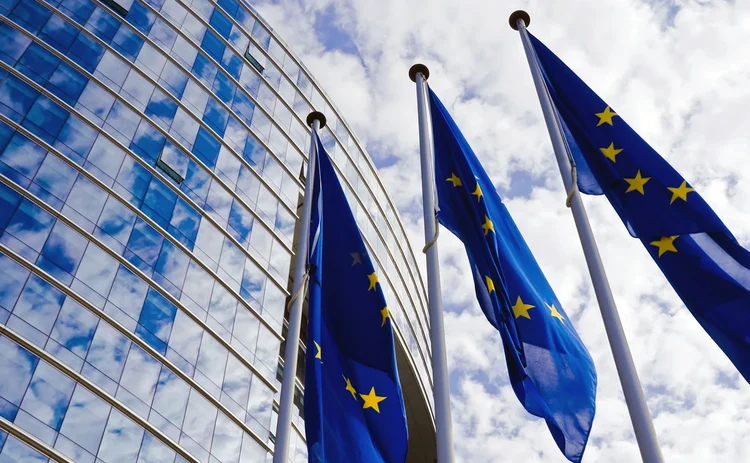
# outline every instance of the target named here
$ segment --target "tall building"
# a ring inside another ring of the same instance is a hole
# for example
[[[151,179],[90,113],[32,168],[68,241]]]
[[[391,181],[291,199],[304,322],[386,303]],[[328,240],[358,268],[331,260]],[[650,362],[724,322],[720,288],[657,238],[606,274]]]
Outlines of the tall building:
[[[275,410],[279,394],[285,324],[310,133],[304,118],[314,109],[325,112],[328,122],[321,138],[333,158],[378,271],[396,327],[398,358],[410,429],[410,461],[433,461],[435,450],[428,329],[425,290],[404,229],[368,155],[305,67],[247,3],[229,0],[0,0],[0,461],[153,462],[269,462],[274,448]],[[301,354],[292,461],[306,461],[302,401],[304,358]]]

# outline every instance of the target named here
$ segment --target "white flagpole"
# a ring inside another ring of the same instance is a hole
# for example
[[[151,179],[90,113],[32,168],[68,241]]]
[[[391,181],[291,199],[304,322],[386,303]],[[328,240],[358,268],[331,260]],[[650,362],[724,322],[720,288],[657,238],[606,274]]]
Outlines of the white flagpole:
[[[424,64],[416,64],[409,69],[409,77],[416,83],[419,129],[425,237],[427,244],[425,248],[427,264],[428,300],[430,319],[430,334],[432,353],[432,366],[434,381],[433,395],[435,405],[438,463],[454,463],[453,451],[452,428],[448,371],[447,366],[438,252],[436,239],[437,235],[437,226],[434,191],[433,148],[432,128],[426,90],[426,81],[429,76],[429,69]]]
[[[526,27],[530,22],[530,17],[525,11],[519,10],[511,14],[509,21],[512,28],[519,31],[538,95],[557,161],[566,191],[572,192],[570,204],[601,313],[639,448],[643,461],[647,463],[662,463],[663,459],[651,417],[608,281],[581,197],[574,181],[562,130],[554,106],[543,78],[541,70],[527,32]]]
[[[326,118],[321,112],[315,111],[308,115],[307,122],[312,128],[310,143],[308,163],[298,245],[296,252],[294,286],[289,317],[284,358],[284,366],[278,416],[275,438],[274,463],[287,463],[290,437],[292,431],[291,427],[298,355],[298,348],[300,335],[302,314],[308,262],[309,236],[312,206],[312,196],[314,184],[318,131],[326,125]]]

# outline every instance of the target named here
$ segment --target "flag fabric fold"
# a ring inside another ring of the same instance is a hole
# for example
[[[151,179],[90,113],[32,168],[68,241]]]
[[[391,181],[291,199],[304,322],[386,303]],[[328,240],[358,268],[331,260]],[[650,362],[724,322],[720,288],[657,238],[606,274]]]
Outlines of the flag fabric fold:
[[[391,317],[374,268],[332,164],[320,141],[316,140],[317,158],[313,196],[313,210],[310,234],[310,250],[308,294],[308,322],[304,410],[309,462],[403,462],[406,458],[408,435],[404,405],[396,364]]]
[[[640,240],[688,309],[709,335],[726,354],[746,380],[750,381],[750,252],[741,246],[715,213],[689,183],[651,147],[607,104],[537,38],[529,34],[547,87],[555,106],[565,137],[578,172],[578,187],[582,193],[605,195],[632,236]]]
[[[595,412],[595,398],[597,381],[594,363],[538,265],[488,176],[446,109],[431,89],[429,93],[435,152],[434,168],[439,207],[438,220],[465,244],[473,276],[478,302],[487,319],[501,333],[511,385],[520,402],[531,414],[544,418],[558,447],[570,461],[577,462],[581,460],[590,432]]]

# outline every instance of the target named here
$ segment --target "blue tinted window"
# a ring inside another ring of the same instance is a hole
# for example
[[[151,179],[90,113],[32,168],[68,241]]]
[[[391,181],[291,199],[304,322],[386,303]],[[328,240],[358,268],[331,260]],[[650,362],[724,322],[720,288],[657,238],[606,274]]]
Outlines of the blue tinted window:
[[[228,113],[215,98],[210,98],[207,105],[203,118],[204,122],[223,138],[229,114]]]
[[[75,382],[45,362],[41,362],[36,369],[28,390],[21,405],[22,409],[26,411],[55,430],[59,429],[75,386]]]
[[[142,4],[138,0],[132,4],[132,5],[126,17],[126,19],[138,29],[142,31],[147,36],[155,19],[155,15],[151,12]]]
[[[20,0],[0,0],[0,12],[3,16],[7,16],[7,14],[11,12],[18,2]],[[0,449],[4,441],[1,437],[0,440]]]
[[[35,275],[31,275],[13,311],[14,314],[46,334],[49,334],[55,322],[55,320],[62,306],[65,296],[58,290]]]
[[[248,244],[254,221],[253,217],[248,210],[237,201],[235,200],[232,205],[229,218],[230,234],[246,247]]]
[[[30,180],[35,176],[46,154],[45,150],[20,133],[16,132],[0,155],[0,169],[3,173],[22,185],[26,187],[30,181],[19,181],[19,174]]]
[[[75,170],[55,155],[48,155],[42,164],[34,179],[34,183],[44,190],[44,193],[37,188],[32,187],[31,190],[40,195],[45,196],[49,193],[56,198],[63,201],[67,198],[68,194],[74,183],[78,174]]]
[[[0,234],[9,222],[18,205],[20,204],[21,196],[6,185],[0,184]],[[2,294],[0,291],[0,299],[2,299]]]
[[[192,74],[201,80],[209,86],[211,86],[219,69],[203,55],[198,53],[192,68]]]
[[[20,205],[16,211],[6,229],[6,233],[10,233],[16,238],[35,251],[39,252],[44,244],[55,220],[52,216],[37,207],[27,199],[23,199]]]
[[[220,62],[223,56],[226,46],[216,34],[209,30],[206,33],[201,44],[201,48],[207,52],[209,56]]]
[[[68,56],[85,69],[90,72],[93,73],[99,61],[104,53],[104,48],[93,40],[84,34],[79,34],[69,50]]]
[[[130,69],[129,64],[119,58],[111,51],[107,50],[98,64],[96,69],[95,76],[102,80],[105,85],[117,92],[118,92],[124,83]]]
[[[159,82],[165,85],[168,90],[178,99],[181,99],[188,81],[188,76],[173,63],[170,61],[166,63],[161,75]]]
[[[124,364],[125,359],[131,343],[127,338],[105,323],[99,323],[95,336],[86,359],[90,364],[108,376],[116,381],[119,380]]]
[[[155,161],[164,146],[166,139],[155,127],[145,120],[141,120],[140,124],[133,138],[133,142],[130,147],[134,151],[138,153],[143,157],[151,161]],[[135,146],[139,149],[134,149]]]
[[[131,61],[135,61],[144,42],[144,40],[133,31],[126,27],[120,27],[112,41],[111,46],[122,54]]]
[[[148,266],[153,267],[159,254],[164,237],[152,227],[141,219],[138,218],[128,243],[128,248],[137,256],[145,262]]]
[[[169,241],[165,240],[158,260],[155,268],[157,272],[154,277],[159,285],[169,290],[172,295],[179,299],[190,259],[182,251]]]
[[[0,254],[0,307],[8,311],[11,311],[23,288],[29,273],[29,271],[3,254]]]
[[[20,405],[23,397],[38,361],[38,359],[30,353],[4,337],[0,338],[0,377],[5,379],[0,382],[0,397],[17,406]]]
[[[84,107],[92,113],[88,115],[86,111],[82,112],[90,119],[94,121],[97,125],[101,126],[104,120],[108,115],[114,103],[115,99],[110,93],[93,81],[88,81],[82,93],[79,98],[76,108]]]
[[[135,222],[135,214],[113,197],[109,197],[99,218],[98,222],[98,226],[103,232],[117,240],[120,244],[125,245],[128,241]],[[98,229],[96,235],[99,236]]]
[[[51,334],[51,337],[69,350],[82,358],[85,358],[92,341],[99,319],[92,313],[87,310],[71,299],[67,298],[58,316]]]
[[[135,320],[138,320],[149,288],[148,284],[139,278],[124,266],[120,265],[109,296],[109,302],[116,306]]]
[[[17,69],[21,69],[23,73],[30,77],[40,85],[44,85],[52,74],[60,61],[59,59],[36,43],[32,43],[21,58],[16,66]]]
[[[7,115],[14,121],[19,122],[28,111],[39,94],[30,86],[24,83],[19,79],[13,76],[8,76],[0,87],[0,112]]]
[[[255,22],[252,32],[252,35],[258,42],[263,48],[267,50],[270,43],[270,35],[263,25],[259,22]]]
[[[237,88],[227,75],[223,73],[218,73],[212,89],[216,96],[227,104],[231,103],[235,95]]]
[[[168,229],[170,234],[192,251],[201,219],[201,214],[193,208],[182,199],[178,199],[176,203]]]
[[[79,32],[73,25],[69,23],[59,16],[53,14],[43,28],[39,35],[43,40],[57,50],[63,53],[67,52],[75,39]]]
[[[141,209],[164,228],[166,228],[173,211],[177,197],[176,193],[157,178],[153,178],[150,184],[144,200],[144,203]]]
[[[170,50],[174,44],[177,37],[177,32],[168,25],[164,20],[157,18],[152,27],[149,36],[166,50]]]
[[[128,144],[134,137],[141,119],[136,113],[119,100],[116,100],[106,120],[108,124],[118,132],[113,134],[123,143]]]
[[[66,11],[68,15],[81,24],[85,24],[88,19],[96,7],[90,0],[63,0],[60,6],[60,10]]]
[[[20,58],[31,42],[29,38],[14,29],[9,25],[5,23],[0,23],[0,60],[12,65]]]
[[[150,181],[151,175],[148,171],[134,160],[128,156],[127,156],[124,161],[117,177],[118,183],[125,187],[130,192],[134,194],[136,198],[143,199],[147,188]]]
[[[62,270],[72,275],[77,269],[85,250],[88,241],[84,237],[61,222],[57,222],[47,242],[42,251],[42,255],[44,258],[58,266]]]
[[[203,168],[197,165],[197,163],[190,161],[185,179],[181,185],[181,189],[187,193],[189,197],[198,203],[199,207],[201,207],[205,204],[205,200],[208,193],[208,188],[210,184],[210,176]]]
[[[113,143],[103,135],[99,135],[96,139],[89,153],[84,167],[111,186],[113,178],[117,177],[126,154],[120,149]],[[124,186],[130,186],[126,179],[126,174],[123,174],[123,178],[121,182]]]
[[[152,118],[157,118],[156,122],[163,127],[167,129],[172,125],[172,122],[176,114],[178,107],[177,103],[166,95],[159,89],[155,89],[152,95],[145,112],[146,115]]]
[[[39,97],[31,108],[22,124],[25,127],[48,143],[52,144],[60,131],[69,113],[44,95],[40,95]]]
[[[87,124],[74,115],[70,115],[61,130],[54,145],[58,149],[79,164],[82,164],[82,159],[86,158],[94,143],[97,137],[98,132]]]
[[[88,81],[86,77],[66,63],[61,63],[51,76],[46,86],[51,92],[72,106],[74,106],[81,95]]]
[[[219,0],[218,5],[222,7],[230,16],[235,16],[238,10],[239,6],[237,0]]]
[[[237,56],[235,52],[228,47],[225,52],[221,61],[222,65],[226,71],[236,79],[240,78],[243,62],[241,58]]]
[[[60,433],[93,454],[97,453],[111,407],[105,403],[84,387],[79,385],[76,388],[61,428]]]
[[[245,93],[237,91],[235,94],[234,99],[232,104],[232,108],[243,121],[248,125],[251,125],[253,113],[255,105]]]
[[[10,16],[15,22],[22,25],[35,34],[39,31],[46,21],[51,16],[52,12],[42,5],[33,0],[22,0],[13,11]]]
[[[220,10],[216,9],[211,16],[210,23],[223,38],[228,38],[231,31],[232,25],[231,20],[224,15]]]
[[[92,224],[96,222],[99,217],[105,202],[107,198],[107,194],[100,190],[98,186],[80,174],[73,187],[66,202],[66,210],[63,212],[68,212],[68,208],[73,209]],[[91,227],[88,224],[80,226],[84,226],[90,231]]]
[[[188,157],[180,150],[175,146],[171,142],[167,141],[157,161],[157,167],[161,168],[171,179],[180,184],[184,179],[187,172],[189,161]]]
[[[95,34],[97,36],[106,42],[110,42],[115,35],[120,25],[120,21],[101,8],[96,8],[90,17],[87,25],[87,29],[92,30]]]
[[[210,168],[214,168],[220,148],[220,142],[212,135],[208,131],[201,127],[198,132],[192,152],[197,156]]]
[[[150,289],[147,296],[138,322],[165,343],[169,340],[176,312],[175,306],[153,289]]]

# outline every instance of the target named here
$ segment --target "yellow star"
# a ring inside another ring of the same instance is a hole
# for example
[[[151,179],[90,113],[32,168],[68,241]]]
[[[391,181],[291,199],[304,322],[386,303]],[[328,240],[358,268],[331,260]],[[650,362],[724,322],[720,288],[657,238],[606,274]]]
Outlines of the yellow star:
[[[494,291],[495,291],[494,283],[492,279],[488,276],[486,276],[486,283],[489,294],[490,293]]]
[[[683,181],[681,185],[676,188],[672,188],[668,187],[667,189],[672,192],[672,196],[670,202],[671,205],[677,198],[679,198],[685,201],[687,200],[687,194],[690,192],[694,192],[695,190],[691,188],[686,185],[686,181]]]
[[[652,178],[648,177],[642,177],[639,169],[636,175],[634,178],[623,178],[629,185],[628,190],[627,188],[626,193],[634,191],[638,191],[643,195],[645,194],[644,189],[644,185]]]
[[[316,348],[317,348],[317,352],[314,358],[321,359],[322,361],[321,354],[321,348],[319,344],[315,341],[313,341]]]
[[[473,195],[477,196],[478,203],[479,202],[480,202],[483,195],[479,183],[477,182],[475,190],[472,194]]]
[[[488,235],[489,231],[495,232],[493,223],[492,222],[486,214],[485,217],[485,223],[481,226],[484,230],[484,236]]]
[[[456,187],[462,186],[462,183],[459,177],[454,173],[452,173],[451,177],[445,180],[448,182],[451,182],[455,188]]]
[[[353,260],[351,265],[352,267],[356,265],[362,264],[361,255],[362,254],[358,253],[354,252],[356,253],[350,253],[350,257],[351,256]]]
[[[357,393],[355,389],[351,383],[350,379],[344,377],[346,384],[345,390],[351,393],[352,396],[356,401],[357,399],[356,395]]]
[[[384,326],[387,318],[390,318],[390,314],[388,308],[386,307],[380,311],[382,317],[382,321],[381,326],[382,328]]]
[[[515,318],[524,317],[528,319],[532,319],[528,313],[530,309],[536,307],[530,304],[524,304],[520,296],[518,296],[516,303],[512,308]]]
[[[613,113],[608,105],[603,112],[594,114],[599,118],[599,121],[597,127],[605,123],[610,124],[608,125],[613,126],[613,122],[612,118],[619,115],[614,112]]]
[[[560,320],[560,321],[564,323],[564,319],[563,315],[559,312],[554,305],[548,305],[549,308],[551,313],[551,316]]]
[[[368,275],[369,282],[369,286],[368,291],[375,289],[375,288],[378,283],[378,278],[375,271],[373,273]]]
[[[606,148],[600,148],[600,150],[606,158],[610,159],[612,162],[616,162],[615,156],[619,154],[619,153],[623,151],[623,149],[615,149],[614,147],[614,143],[612,143]]]
[[[364,394],[360,394],[360,397],[364,400],[363,409],[372,408],[377,412],[380,413],[378,404],[386,399],[386,397],[377,396],[375,392],[374,387],[372,387],[370,393],[366,395]]]
[[[666,252],[678,252],[673,243],[678,236],[665,236],[656,241],[651,242],[650,244],[659,248],[658,257],[660,257]]]

